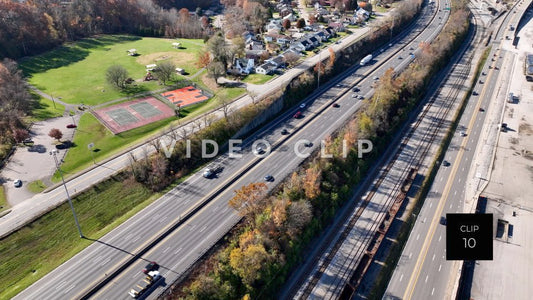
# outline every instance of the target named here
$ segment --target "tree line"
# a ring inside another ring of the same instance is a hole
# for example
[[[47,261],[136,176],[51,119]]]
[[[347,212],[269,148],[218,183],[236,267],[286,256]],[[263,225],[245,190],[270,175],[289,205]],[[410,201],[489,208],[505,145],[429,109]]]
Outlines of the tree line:
[[[159,36],[193,38],[203,38],[209,29],[207,17],[189,14],[189,10],[185,8],[178,10],[172,7],[164,9],[157,2],[165,3],[167,7],[171,1],[133,0],[107,0],[97,1],[75,0],[69,2],[57,0],[30,0],[22,2],[4,0],[0,2],[0,58],[19,58],[24,56],[33,55],[46,51],[66,41],[70,41],[102,33],[127,33],[145,36]],[[205,5],[205,1],[196,0],[191,2]]]

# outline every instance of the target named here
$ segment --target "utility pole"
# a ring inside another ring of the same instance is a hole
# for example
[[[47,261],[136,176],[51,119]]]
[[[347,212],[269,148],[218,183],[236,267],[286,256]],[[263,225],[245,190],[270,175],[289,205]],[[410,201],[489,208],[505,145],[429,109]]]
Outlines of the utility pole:
[[[65,182],[64,179],[61,169],[60,169],[57,157],[58,150],[54,150],[50,151],[50,153],[54,158],[57,170],[58,170],[62,181],[62,183],[65,189],[68,201],[72,211],[74,218],[80,237],[80,238],[84,238],[84,236],[81,230],[72,202]]]

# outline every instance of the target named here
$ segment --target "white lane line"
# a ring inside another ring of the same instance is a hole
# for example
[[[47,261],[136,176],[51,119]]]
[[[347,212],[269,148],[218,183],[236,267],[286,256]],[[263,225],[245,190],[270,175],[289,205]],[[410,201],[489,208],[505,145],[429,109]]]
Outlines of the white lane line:
[[[460,177],[458,180],[458,182],[459,184],[462,180]]]
[[[164,253],[168,252],[169,249],[170,251],[170,247],[171,246],[167,247],[161,252]]]
[[[433,296],[435,289],[436,288],[432,288],[431,296],[432,294]]]
[[[62,288],[67,282],[68,281],[64,281],[62,282],[58,285],[57,285],[55,289],[58,290]]]
[[[438,272],[442,271],[441,270],[442,264],[440,264],[439,267]]]
[[[426,275],[425,283],[426,282],[427,283],[429,276],[430,275]]]
[[[416,240],[419,240],[420,234],[418,234],[416,238]]]
[[[411,259],[412,255],[412,251],[409,255],[409,259]]]
[[[454,191],[454,197],[457,193],[457,190]]]
[[[108,257],[99,265],[103,266],[107,264],[107,263],[111,261],[111,259],[112,258]]]
[[[184,247],[181,247],[177,249],[174,253],[174,254],[178,254],[182,249]]]
[[[463,166],[462,170],[464,173],[464,169],[465,169]]]
[[[438,240],[440,243],[442,236],[442,235],[440,235]]]
[[[451,209],[453,204],[450,204],[450,209]]]
[[[200,232],[203,232],[207,227],[207,225],[204,225],[200,230]]]
[[[444,177],[440,177],[439,181],[442,182],[443,178]]]
[[[432,202],[430,202],[430,207],[429,205],[430,209],[432,206]]]
[[[432,261],[434,261],[435,257],[435,253],[432,258]]]
[[[71,285],[67,288],[63,290],[63,294],[66,294],[72,290],[72,289],[77,285],[73,284]]]
[[[399,280],[401,282],[403,279],[404,274],[402,273]]]

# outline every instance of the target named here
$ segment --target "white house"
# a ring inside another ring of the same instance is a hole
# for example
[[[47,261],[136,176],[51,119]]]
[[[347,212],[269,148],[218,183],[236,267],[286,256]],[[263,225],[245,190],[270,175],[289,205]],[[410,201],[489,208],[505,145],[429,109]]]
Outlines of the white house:
[[[276,66],[268,62],[267,62],[255,68],[256,73],[266,75],[270,74],[274,72],[276,68]]]

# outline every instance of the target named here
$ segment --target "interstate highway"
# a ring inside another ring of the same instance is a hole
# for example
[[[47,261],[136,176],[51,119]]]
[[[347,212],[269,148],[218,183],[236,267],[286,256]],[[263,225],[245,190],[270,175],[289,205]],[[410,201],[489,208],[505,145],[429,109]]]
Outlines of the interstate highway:
[[[247,164],[250,157],[249,148],[239,160],[222,157],[217,160],[226,167],[218,179],[208,180],[196,174],[132,218],[15,297],[19,299],[37,298],[41,299],[78,298],[85,293],[87,288],[104,279],[123,263],[130,259],[146,245],[146,241],[160,234],[172,223],[181,218],[196,204],[213,191],[218,191],[225,179],[236,173]],[[147,260],[156,260],[162,264],[162,274],[168,284],[178,276],[217,240],[229,228],[239,219],[236,213],[227,207],[227,200],[231,197],[233,190],[249,182],[261,181],[265,174],[270,173],[278,180],[293,170],[300,161],[279,148],[261,162],[240,181],[217,198],[150,251],[142,257]],[[351,97],[351,92],[347,96],[339,101],[340,109],[329,107],[322,114],[303,130],[290,137],[286,146],[292,148],[297,139],[302,138],[312,140],[317,148],[320,140],[341,124],[358,108],[359,102]],[[145,261],[139,261],[117,277],[97,295],[97,298],[128,298],[127,292],[136,279]],[[287,113],[273,125],[289,120],[285,126],[291,131],[302,122],[306,122],[320,106],[331,101],[332,97],[342,92],[340,88],[331,88],[304,110],[304,120],[290,119],[295,110]],[[279,132],[280,126],[275,129],[266,129],[266,138],[272,141],[280,137]],[[359,69],[355,77],[359,78],[374,66],[370,65]],[[361,93],[368,94],[369,79],[359,84],[362,89]],[[385,68],[396,65],[398,61],[393,61],[379,69],[378,74],[382,74]],[[375,56],[378,62],[388,55],[387,51]],[[155,296],[158,290],[150,295]],[[354,77],[346,79],[351,81]]]

